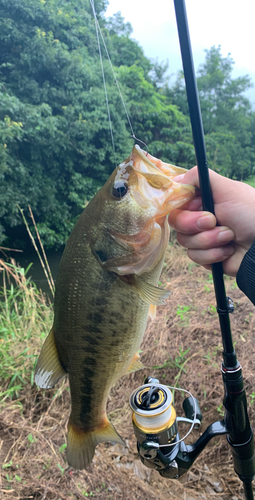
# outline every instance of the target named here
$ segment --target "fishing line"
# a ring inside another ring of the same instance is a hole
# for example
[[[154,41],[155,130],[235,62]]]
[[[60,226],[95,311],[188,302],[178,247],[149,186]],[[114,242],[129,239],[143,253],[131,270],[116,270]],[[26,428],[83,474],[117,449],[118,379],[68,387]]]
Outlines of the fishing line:
[[[132,137],[131,138],[135,139],[134,140],[139,142],[145,146],[147,151],[146,153],[146,157],[149,153],[147,144],[143,141],[139,139],[135,136],[135,134],[134,134],[130,136]]]
[[[115,146],[114,141],[112,124],[110,111],[108,99],[105,77],[103,65],[103,61],[102,57],[100,41],[99,37],[98,28],[100,29],[95,10],[94,4],[94,0],[90,0],[90,2],[94,17],[95,21],[96,33],[98,45],[102,74],[104,87],[106,101],[108,116],[109,121],[112,144],[114,156],[114,160],[115,166],[117,166],[116,157]]]
[[[105,42],[103,34],[96,15],[94,4],[94,0],[90,0],[91,5],[95,21],[97,37],[98,44],[101,64],[102,71],[106,98],[108,113],[109,120],[112,139],[114,145],[113,136],[113,132],[108,101],[107,91],[106,87],[104,71],[103,66],[101,50],[100,42],[98,32],[100,34],[102,41],[112,72],[116,86],[117,86],[120,98],[126,114],[127,119],[131,132],[131,138],[138,142],[139,142],[145,146],[148,154],[148,147],[146,143],[135,136],[134,130],[131,121],[120,87],[119,83],[117,79],[109,53]],[[115,153],[115,147],[114,149],[114,155]],[[115,162],[116,164],[116,159]]]
[[[136,139],[133,128],[131,122],[126,106],[122,93],[120,89],[119,83],[116,76],[110,57],[108,50],[106,46],[105,41],[103,36],[102,31],[99,24],[97,18],[96,20],[98,27],[98,29],[100,33],[105,50],[108,58],[109,62],[113,75],[116,85],[118,89],[119,93],[124,109],[126,113],[127,119],[132,133],[132,137]]]

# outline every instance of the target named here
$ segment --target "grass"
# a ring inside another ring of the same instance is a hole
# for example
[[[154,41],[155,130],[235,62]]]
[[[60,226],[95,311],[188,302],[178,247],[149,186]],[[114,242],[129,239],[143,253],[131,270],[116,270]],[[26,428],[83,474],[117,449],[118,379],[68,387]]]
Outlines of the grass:
[[[245,183],[253,187],[254,189],[255,187],[255,176],[251,176],[251,177],[244,181],[244,183]]]
[[[1,390],[0,394],[2,402],[9,398],[17,398],[21,389],[28,383],[33,385],[35,360],[43,339],[48,332],[50,328],[52,320],[52,313],[51,306],[47,304],[46,299],[37,289],[33,282],[26,277],[29,267],[25,270],[16,266],[14,260],[9,264],[0,260],[0,268],[3,273],[3,286],[0,290],[0,369]]]
[[[27,498],[54,500],[74,500],[93,497],[103,500],[126,498],[141,500],[162,500],[167,497],[182,500],[189,498],[219,498],[218,494],[206,493],[208,483],[205,476],[217,475],[224,485],[224,494],[220,495],[221,500],[228,500],[235,495],[241,498],[241,487],[233,471],[232,460],[226,440],[218,439],[216,445],[209,446],[187,475],[184,482],[169,481],[143,467],[138,460],[137,449],[128,402],[131,392],[142,384],[145,376],[152,375],[159,379],[161,383],[188,389],[199,400],[204,412],[202,424],[203,430],[212,422],[222,417],[223,388],[220,368],[222,349],[211,274],[198,266],[190,264],[184,251],[179,248],[172,247],[167,259],[162,278],[162,285],[168,284],[172,292],[165,306],[158,309],[156,319],[149,323],[141,348],[144,365],[151,368],[133,373],[117,382],[111,393],[106,412],[127,444],[126,448],[104,444],[98,447],[90,471],[71,471],[66,462],[66,431],[70,410],[70,395],[67,382],[62,381],[53,390],[42,390],[32,387],[35,358],[39,352],[52,323],[52,308],[27,277],[27,270],[17,268],[13,261],[10,266],[3,262],[4,284],[0,304],[0,385],[2,394],[0,412],[1,435],[0,468],[0,496],[12,499]],[[233,299],[240,304],[239,311],[230,318],[233,324],[233,340],[238,339],[238,357],[243,367],[251,425],[255,423],[255,397],[253,344],[254,320],[253,307],[237,288],[231,290],[234,282],[231,278],[226,282],[227,292],[233,294]],[[182,398],[176,398],[174,405],[178,416],[183,415]],[[192,443],[199,436],[192,433]],[[12,281],[8,283],[8,276],[12,276]],[[205,294],[205,285],[209,289]],[[203,469],[206,463],[207,472]]]

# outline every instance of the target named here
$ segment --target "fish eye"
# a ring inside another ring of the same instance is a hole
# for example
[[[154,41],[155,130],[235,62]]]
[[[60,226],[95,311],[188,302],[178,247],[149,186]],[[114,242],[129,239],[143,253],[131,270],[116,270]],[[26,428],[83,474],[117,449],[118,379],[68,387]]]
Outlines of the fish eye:
[[[128,191],[128,184],[125,182],[121,180],[117,181],[116,181],[113,186],[112,193],[114,197],[120,199],[124,197]]]

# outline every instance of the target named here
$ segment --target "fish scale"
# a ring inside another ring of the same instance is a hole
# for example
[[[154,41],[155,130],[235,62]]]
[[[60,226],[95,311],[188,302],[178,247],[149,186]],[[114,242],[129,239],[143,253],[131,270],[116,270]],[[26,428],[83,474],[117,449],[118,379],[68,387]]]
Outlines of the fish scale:
[[[149,314],[153,318],[156,313],[156,306],[163,304],[170,291],[157,287],[169,238],[168,213],[183,204],[194,196],[194,187],[176,183],[173,178],[186,170],[164,163],[139,149],[136,145],[129,158],[116,169],[103,187],[90,202],[77,222],[68,241],[60,264],[56,285],[53,327],[45,342],[37,363],[35,381],[42,388],[52,387],[64,374],[68,373],[71,396],[71,412],[68,426],[67,449],[67,459],[69,464],[78,469],[86,468],[92,461],[96,445],[105,441],[123,443],[122,439],[107,418],[106,411],[107,401],[111,388],[120,377],[143,366],[139,359],[138,351],[144,334]]]

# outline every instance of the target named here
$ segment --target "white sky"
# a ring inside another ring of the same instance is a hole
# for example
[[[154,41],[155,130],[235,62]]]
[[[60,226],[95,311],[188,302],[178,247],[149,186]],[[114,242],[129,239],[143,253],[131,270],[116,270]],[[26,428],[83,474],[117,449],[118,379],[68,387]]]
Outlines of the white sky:
[[[186,4],[195,68],[204,61],[205,56],[204,51],[214,45],[221,45],[223,57],[230,53],[235,62],[233,74],[234,77],[250,74],[255,84],[255,0],[186,0]],[[174,74],[182,67],[176,23],[173,0],[109,0],[109,6],[105,16],[110,16],[119,11],[126,20],[130,22],[133,28],[132,37],[136,39],[143,48],[146,56],[150,58],[157,58],[161,61],[169,59],[169,73]],[[249,91],[249,99],[255,103],[255,87]]]

